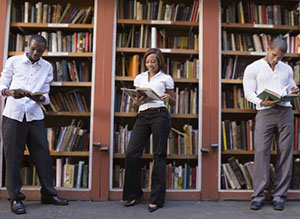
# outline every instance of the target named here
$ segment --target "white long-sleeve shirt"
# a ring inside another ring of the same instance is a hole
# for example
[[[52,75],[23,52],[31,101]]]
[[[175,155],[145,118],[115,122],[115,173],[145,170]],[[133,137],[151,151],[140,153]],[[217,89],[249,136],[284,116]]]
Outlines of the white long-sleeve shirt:
[[[32,92],[46,92],[45,96],[45,100],[42,104],[49,104],[50,100],[49,99],[50,83],[53,79],[53,69],[51,64],[47,61],[41,58],[36,63],[32,63],[28,58],[26,54],[20,55],[11,57],[7,60],[3,70],[1,74],[0,83],[0,91],[2,95],[2,89],[24,89],[28,90]],[[18,99],[8,96],[5,107],[3,113],[3,115],[14,120],[23,121],[24,114],[26,118],[26,121],[41,120],[45,117],[39,103],[36,102],[26,97]]]
[[[283,95],[291,93],[291,88],[297,86],[293,78],[293,72],[292,68],[288,65],[280,61],[276,65],[274,71],[271,68],[267,62],[264,58],[258,60],[247,66],[244,73],[243,84],[245,96],[247,100],[255,104],[256,104],[256,109],[259,110],[270,108],[271,106],[260,106],[261,99],[256,96],[265,89],[269,89],[275,92]],[[277,103],[280,105],[286,107],[293,107],[289,101],[287,102],[283,102]],[[287,86],[288,86],[284,91],[283,89]]]

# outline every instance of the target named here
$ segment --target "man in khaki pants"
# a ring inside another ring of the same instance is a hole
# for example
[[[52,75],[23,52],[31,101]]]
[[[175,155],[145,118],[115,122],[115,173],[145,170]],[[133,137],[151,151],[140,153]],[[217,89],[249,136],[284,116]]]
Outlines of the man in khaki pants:
[[[255,104],[258,111],[255,119],[256,123],[254,137],[255,156],[254,165],[254,177],[253,177],[254,191],[252,197],[250,209],[255,210],[259,210],[262,206],[265,198],[264,193],[264,189],[269,185],[269,170],[271,145],[275,130],[277,129],[279,134],[277,150],[277,159],[275,167],[274,189],[272,194],[273,200],[273,208],[276,210],[283,210],[289,187],[292,173],[293,148],[294,132],[294,118],[292,110],[292,106],[289,101],[285,102],[279,100],[275,101],[271,101],[268,96],[264,101],[260,99],[256,96],[266,88],[280,94],[298,93],[299,89],[296,85],[293,79],[293,72],[291,67],[281,61],[287,50],[287,45],[284,40],[277,38],[272,41],[265,57],[258,60],[247,66],[245,70],[243,82],[245,96],[247,100]]]

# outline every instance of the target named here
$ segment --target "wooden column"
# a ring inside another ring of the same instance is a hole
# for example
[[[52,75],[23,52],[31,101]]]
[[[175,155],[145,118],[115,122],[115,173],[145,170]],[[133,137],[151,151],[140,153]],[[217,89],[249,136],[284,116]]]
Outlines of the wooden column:
[[[4,51],[5,33],[6,18],[7,12],[6,13],[7,5],[7,1],[5,0],[1,2],[0,13],[0,46],[0,67],[1,71],[0,72],[2,72],[3,66],[3,59]]]
[[[114,14],[114,1],[102,0],[98,0],[97,11],[97,21],[95,33],[96,35],[95,62],[95,78],[94,109],[94,113],[93,142],[99,142],[104,146],[110,146],[110,122],[111,106],[111,95],[112,65],[113,40]],[[102,151],[98,148],[94,146],[93,151],[92,182],[91,200],[107,200],[109,191],[109,151]]]
[[[209,145],[218,143],[219,101],[219,35],[219,0],[203,0],[203,99],[202,142],[202,147],[209,149],[209,153],[202,153],[202,174],[201,178],[202,182],[201,200],[218,200],[218,148],[213,149]]]

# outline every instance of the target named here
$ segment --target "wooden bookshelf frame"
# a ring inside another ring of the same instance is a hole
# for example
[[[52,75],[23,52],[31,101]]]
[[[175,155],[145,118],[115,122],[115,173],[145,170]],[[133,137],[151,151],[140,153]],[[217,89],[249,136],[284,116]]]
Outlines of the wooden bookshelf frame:
[[[249,23],[244,24],[238,23],[226,23],[222,22],[224,23],[219,23],[219,30],[222,35],[222,29],[223,29],[235,32],[264,33],[279,33],[277,32],[286,33],[299,33],[300,29],[300,26],[282,25],[249,24]],[[221,189],[220,180],[219,179],[218,195],[218,200],[246,200],[250,201],[253,190],[235,190],[231,189],[227,190]],[[218,179],[220,178],[220,166],[222,161],[222,157],[228,158],[230,156],[236,156],[242,158],[246,157],[250,157],[254,158],[255,151],[231,150],[221,151],[221,148],[219,148],[219,156]],[[252,56],[262,57],[266,55],[266,52],[259,52],[237,51],[229,51],[221,50],[220,46],[219,55],[221,61],[224,56]],[[220,115],[238,115],[236,116],[246,115],[247,117],[252,115],[253,119],[257,111],[255,110],[227,109],[220,109]],[[221,79],[221,73],[222,69],[220,67],[220,86],[227,85],[242,85],[242,80],[236,79]],[[291,190],[291,188],[288,192],[288,199],[300,199],[300,190]],[[290,53],[286,53],[284,57],[293,58],[300,58],[300,54]],[[293,155],[297,157],[300,155],[300,151],[294,151]],[[271,151],[271,155],[273,158],[276,157],[276,151]],[[294,115],[300,115],[300,111],[293,110]],[[219,131],[219,144],[221,144],[221,134],[220,128]],[[270,198],[271,193],[267,192],[266,197]],[[221,0],[220,3],[219,8],[219,12],[221,15]],[[222,46],[222,37],[220,37],[219,42]],[[219,128],[221,126],[220,119],[219,124]],[[300,85],[299,81],[296,85]],[[219,98],[221,98],[221,94],[219,94]],[[221,62],[220,60],[220,66],[222,66]],[[260,4],[264,4],[261,1]]]

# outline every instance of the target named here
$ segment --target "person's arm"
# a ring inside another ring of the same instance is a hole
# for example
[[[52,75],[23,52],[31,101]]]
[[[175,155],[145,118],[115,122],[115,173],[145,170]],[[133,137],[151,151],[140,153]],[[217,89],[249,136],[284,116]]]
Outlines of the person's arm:
[[[295,82],[293,78],[293,73],[292,68],[288,68],[291,70],[289,70],[288,79],[288,84],[290,85],[288,89],[288,92],[286,93],[297,94],[299,93],[299,89]]]
[[[174,106],[176,104],[175,95],[174,89],[166,89],[166,93],[161,96],[161,97],[166,104],[167,102],[171,105]]]
[[[248,101],[257,105],[258,106],[270,106],[274,105],[279,102],[280,102],[280,100],[274,101],[269,100],[269,98],[268,96],[265,100],[261,100],[261,99],[257,97],[256,88],[257,88],[256,73],[255,71],[259,71],[252,66],[250,67],[248,66],[245,70],[244,74],[243,83],[244,92],[245,96]]]
[[[34,98],[35,101],[44,104],[42,105],[46,105],[50,103],[49,93],[50,91],[50,83],[52,82],[53,78],[53,69],[51,64],[50,67],[49,66],[47,77],[43,86],[41,90],[41,92],[43,92],[47,93],[36,97],[36,101]]]
[[[24,91],[25,90],[19,89],[9,89],[10,86],[12,81],[13,75],[13,68],[14,70],[13,59],[11,58],[7,60],[3,70],[1,74],[0,83],[0,88],[1,96],[8,97],[6,96],[11,96],[17,99],[19,98],[23,98],[25,96]]]

